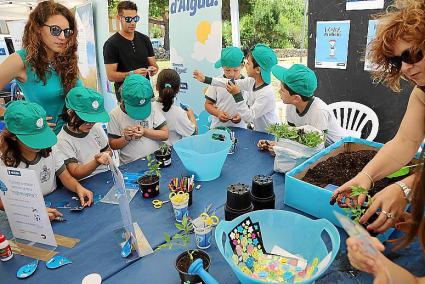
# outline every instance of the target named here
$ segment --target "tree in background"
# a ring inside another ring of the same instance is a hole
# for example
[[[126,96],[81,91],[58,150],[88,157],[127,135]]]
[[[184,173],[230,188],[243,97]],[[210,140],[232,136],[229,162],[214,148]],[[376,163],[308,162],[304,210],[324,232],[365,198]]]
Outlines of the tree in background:
[[[149,23],[162,26],[164,29],[164,46],[163,46],[165,50],[170,50],[169,33],[169,6],[168,8],[169,1],[167,0],[153,0],[155,1],[150,1],[149,6]]]

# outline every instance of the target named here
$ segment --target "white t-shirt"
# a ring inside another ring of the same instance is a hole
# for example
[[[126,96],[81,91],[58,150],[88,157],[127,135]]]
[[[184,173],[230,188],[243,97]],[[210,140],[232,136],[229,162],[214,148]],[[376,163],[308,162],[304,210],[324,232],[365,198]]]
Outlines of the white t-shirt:
[[[119,105],[110,112],[110,121],[107,126],[108,136],[114,138],[118,138],[122,137],[122,132],[125,128],[130,126],[141,125],[145,128],[152,129],[159,129],[166,125],[166,121],[162,113],[152,107],[151,115],[144,120],[135,120],[122,111]],[[145,137],[143,137],[139,140],[131,140],[126,146],[119,150],[120,164],[125,164],[147,156],[160,148],[160,141],[153,140]]]
[[[165,118],[167,125],[169,133],[169,139],[165,142],[169,145],[173,145],[177,141],[184,137],[193,135],[196,129],[194,124],[190,121],[185,110],[178,106],[172,105],[170,109],[166,112],[163,111],[163,105],[159,102],[156,101],[152,103],[152,108],[156,109],[155,111],[162,114]]]
[[[299,113],[294,105],[287,105],[286,112],[286,118],[289,124],[297,127],[300,126],[309,125],[314,127],[325,132],[326,136],[326,140],[325,144],[327,146],[347,136],[347,132],[340,126],[332,111],[329,109],[328,105],[319,98],[318,97],[314,97],[310,104],[309,103],[303,113]]]
[[[224,88],[217,87],[213,86],[209,86],[205,95],[206,99],[214,103],[218,110],[225,112],[232,116],[238,113],[238,103],[234,99],[232,95]],[[211,128],[219,126],[226,126],[243,128],[247,129],[247,123],[252,121],[244,121],[241,115],[241,121],[236,124],[229,120],[229,121],[225,122],[221,122],[217,116],[211,116]],[[246,100],[248,96],[248,92],[242,90],[242,94],[245,100]]]
[[[108,140],[105,132],[99,122],[93,126],[89,133],[75,133],[69,130],[69,129],[65,124],[64,126],[58,135],[58,142],[56,146],[62,154],[65,160],[65,164],[73,163],[84,164],[93,160],[95,155],[108,149]],[[107,171],[108,169],[107,165],[99,165],[90,176]]]
[[[34,170],[39,178],[40,187],[43,195],[44,196],[52,192],[56,189],[56,176],[58,176],[66,169],[62,155],[57,149],[57,148],[53,146],[52,151],[48,157],[44,158],[39,153],[34,161],[30,162],[27,161],[28,165],[23,161],[19,164],[17,168],[21,168],[25,169]],[[0,158],[0,166],[5,166],[5,165]]]
[[[250,77],[234,81],[239,86],[240,90],[248,92],[246,98],[242,97],[238,98],[234,96],[234,100],[237,101],[237,111],[241,116],[242,120],[249,122],[253,122],[255,131],[266,132],[267,127],[271,124],[280,123],[276,111],[276,105],[273,87],[267,84],[255,88],[255,79]],[[224,88],[229,80],[224,78],[213,78],[211,85]]]

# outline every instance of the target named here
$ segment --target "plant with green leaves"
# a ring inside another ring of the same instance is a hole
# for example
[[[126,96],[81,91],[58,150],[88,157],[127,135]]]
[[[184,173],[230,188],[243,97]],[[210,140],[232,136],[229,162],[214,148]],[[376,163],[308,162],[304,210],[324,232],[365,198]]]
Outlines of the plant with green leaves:
[[[193,262],[193,255],[198,249],[190,249],[188,248],[190,240],[190,236],[193,229],[193,225],[189,221],[187,216],[183,216],[182,223],[175,223],[175,227],[180,231],[172,236],[171,237],[168,233],[164,233],[165,240],[166,242],[155,249],[155,252],[159,251],[166,248],[172,249],[174,247],[181,247],[185,248],[191,262]]]
[[[279,124],[272,124],[267,127],[267,132],[274,135],[278,139],[282,138],[294,141],[311,148],[314,148],[324,142],[324,137],[322,133],[317,131],[306,131],[303,129],[299,129],[292,127],[285,123]]]
[[[372,199],[370,195],[369,194],[368,190],[360,186],[350,186],[351,189],[350,198],[356,198],[363,194],[364,195],[366,196],[367,203],[366,207],[364,204],[360,204],[356,203],[356,204],[348,208],[344,208],[344,211],[348,214],[346,215],[351,215],[352,220],[358,223],[359,223],[360,218],[363,216],[367,209],[372,203]]]
[[[159,149],[160,154],[163,155],[167,155],[171,153],[171,146],[170,146],[166,143],[162,143]]]
[[[160,168],[160,163],[155,159],[153,159],[151,155],[146,156],[148,163],[148,169],[147,174],[151,176],[158,176],[158,178],[161,177]]]

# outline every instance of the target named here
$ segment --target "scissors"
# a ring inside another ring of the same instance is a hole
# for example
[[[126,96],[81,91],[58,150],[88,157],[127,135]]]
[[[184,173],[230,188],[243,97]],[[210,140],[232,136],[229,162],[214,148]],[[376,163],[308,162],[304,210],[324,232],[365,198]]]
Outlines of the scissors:
[[[180,203],[185,201],[189,199],[189,193],[181,191],[177,191],[179,192],[171,192],[169,195],[169,199],[176,203]]]
[[[166,200],[164,201],[156,199],[152,201],[153,207],[156,209],[160,209],[163,205],[164,204],[170,202],[170,200]]]
[[[218,224],[220,220],[219,219],[216,215],[212,215],[210,216],[207,212],[206,214],[205,212],[200,215],[201,220],[208,225],[211,226],[211,225],[214,226]]]

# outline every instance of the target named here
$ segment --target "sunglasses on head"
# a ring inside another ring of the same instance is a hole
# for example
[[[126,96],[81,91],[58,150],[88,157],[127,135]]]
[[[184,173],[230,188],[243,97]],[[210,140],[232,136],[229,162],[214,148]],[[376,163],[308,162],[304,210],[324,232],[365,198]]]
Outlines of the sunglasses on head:
[[[404,51],[403,51],[401,55],[399,56],[388,57],[387,60],[391,68],[395,70],[400,70],[402,66],[402,62],[404,62],[408,64],[413,64],[417,63],[422,60],[424,56],[422,50],[420,49],[408,49]]]
[[[52,36],[59,37],[63,30],[64,36],[65,38],[69,38],[73,34],[73,30],[69,28],[63,29],[56,25],[45,25],[47,24],[43,25],[49,27],[50,31],[50,33]]]
[[[136,15],[137,16],[132,17],[128,16],[124,17],[126,16],[121,16],[122,19],[123,17],[126,23],[131,23],[133,20],[136,24],[140,19],[140,17]]]

